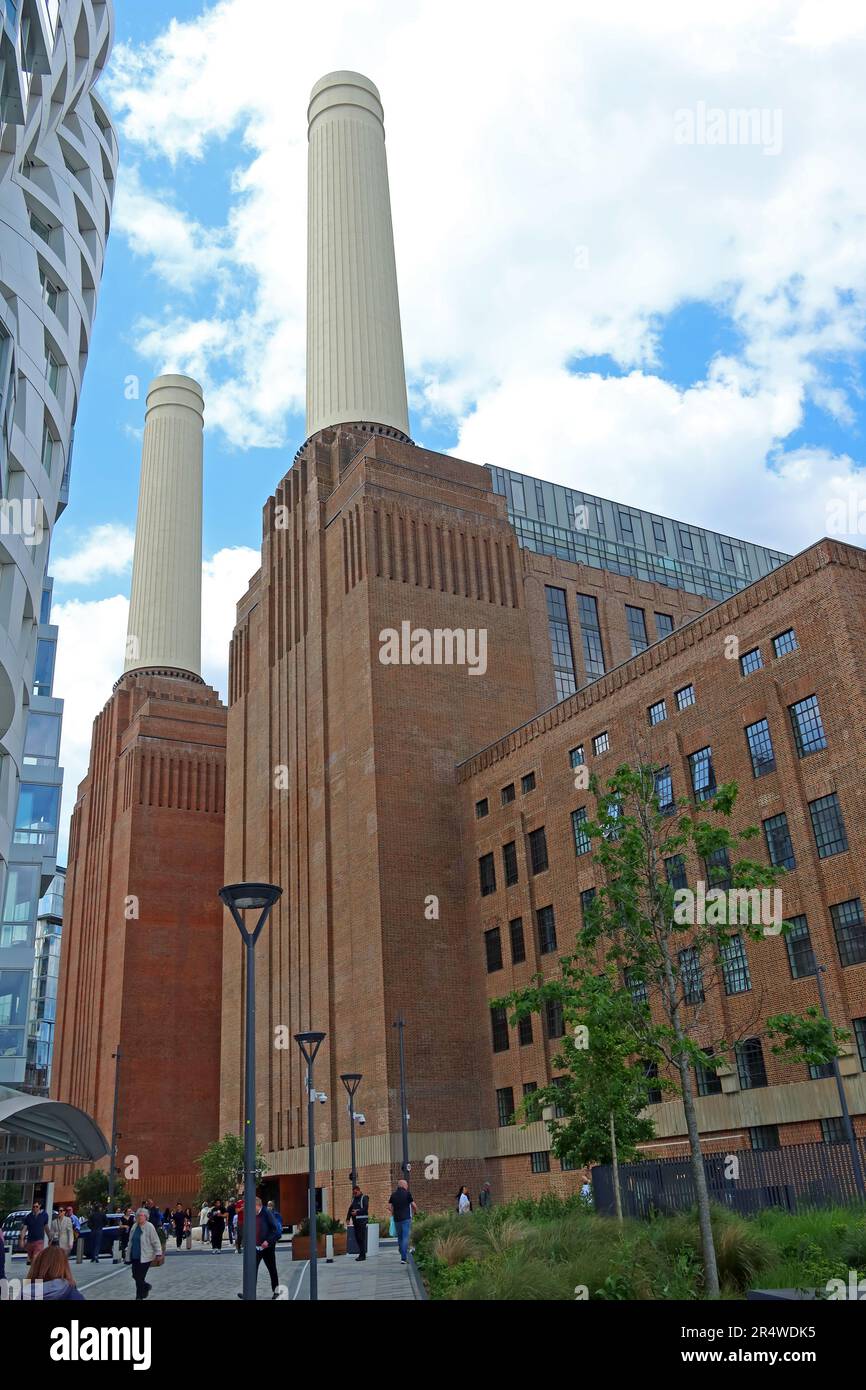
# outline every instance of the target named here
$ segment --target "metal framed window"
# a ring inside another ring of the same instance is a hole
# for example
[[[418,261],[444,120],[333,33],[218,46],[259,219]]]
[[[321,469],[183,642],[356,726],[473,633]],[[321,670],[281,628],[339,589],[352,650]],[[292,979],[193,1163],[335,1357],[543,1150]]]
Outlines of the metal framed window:
[[[536,917],[540,954],[549,954],[557,949],[557,941],[555,923],[554,910],[552,906],[547,906],[537,910]]]
[[[747,652],[740,657],[740,662],[741,674],[745,676],[764,667],[760,648],[756,648]]]
[[[515,783],[510,783],[501,789],[501,804],[506,805],[512,803],[516,798]]]
[[[861,1068],[866,1072],[866,1017],[859,1017],[852,1020],[854,1032]]]
[[[547,870],[549,865],[545,828],[539,827],[529,833],[530,866],[533,876],[537,875]]]
[[[816,974],[816,963],[806,915],[797,915],[789,919],[790,929],[785,935],[785,940],[792,979],[808,978]]]
[[[572,642],[568,615],[566,591],[546,585],[548,622],[555,681],[556,696],[557,700],[565,699],[577,690]]]
[[[521,781],[522,793],[526,794],[534,790],[536,786],[536,776],[534,771],[523,775]]]
[[[545,1018],[547,1037],[551,1039],[557,1039],[564,1035],[565,1030],[562,1003],[556,1000],[547,1000],[545,1004]]]
[[[674,627],[674,621],[673,616],[669,614],[656,612],[655,619],[658,638],[663,639],[672,634]]]
[[[769,857],[771,865],[789,870],[795,869],[796,862],[789,830],[786,813],[782,812],[764,821],[763,826]]]
[[[808,803],[813,831],[819,858],[826,858],[848,850],[847,836],[837,794],[831,794]]]
[[[777,770],[773,746],[768,721],[764,718],[746,727],[745,734],[750,755],[753,774],[756,779]]]
[[[699,1096],[708,1096],[722,1093],[722,1085],[721,1078],[718,1073],[713,1067],[704,1065],[700,1062],[696,1062],[695,1067],[696,1086]],[[712,1048],[703,1048],[704,1055],[709,1058],[714,1055]]]
[[[753,1037],[735,1045],[735,1052],[740,1085],[743,1090],[765,1088],[768,1083],[762,1045],[759,1038]]]
[[[798,650],[798,644],[794,629],[789,629],[772,639],[773,643],[774,655],[778,658],[792,651]]]
[[[657,1080],[658,1076],[658,1064],[654,1061],[644,1060],[643,1065],[645,1078],[649,1081]],[[647,1092],[647,1104],[661,1104],[663,1097],[662,1088],[650,1086]]]
[[[827,744],[817,696],[812,695],[788,707],[798,756],[802,758],[825,748]]]
[[[475,807],[475,811],[476,819],[480,819],[486,817],[489,813],[489,803],[487,798],[484,798],[476,802]]]
[[[749,1127],[750,1142],[753,1150],[762,1151],[774,1150],[781,1147],[779,1137],[778,1125],[773,1124],[755,1126]]]
[[[500,929],[498,927],[489,929],[484,932],[486,967],[488,973],[493,973],[503,968],[503,959]]]
[[[688,887],[684,855],[674,855],[664,860],[667,880],[670,887],[675,890],[683,889]]]
[[[579,745],[569,751],[569,760],[571,768],[575,769],[581,766],[585,765],[585,753],[583,745]]]
[[[654,792],[660,813],[664,815],[672,815],[676,808],[672,782],[672,778],[670,766],[665,766],[656,770],[654,774]]]
[[[518,881],[518,860],[515,842],[509,842],[502,847],[503,869],[506,886],[514,886]]]
[[[496,1089],[498,1127],[504,1127],[511,1124],[515,1113],[514,1095],[512,1086]]]
[[[693,791],[696,800],[701,801],[711,799],[716,792],[716,779],[712,759],[712,749],[708,746],[693,753],[688,757]]]
[[[533,1021],[531,1015],[527,1015],[518,1021],[518,1041],[520,1046],[532,1045],[533,1041]]]
[[[635,1005],[646,1005],[649,1001],[648,983],[639,974],[634,968],[624,970],[624,982]]]
[[[593,738],[593,750],[594,756],[599,756],[608,751],[610,747],[609,736],[608,731],[604,731]]]
[[[704,861],[708,884],[711,888],[730,889],[732,882],[732,874],[729,853],[726,847],[722,847],[711,852]]]
[[[530,1154],[531,1162],[531,1171],[535,1174],[550,1173],[550,1155],[548,1151],[537,1151]]]
[[[752,987],[747,955],[742,937],[738,933],[730,938],[720,951],[725,991],[728,996],[750,991]]]
[[[524,931],[522,918],[518,917],[509,921],[509,928],[512,964],[523,963],[526,959]]]
[[[500,1053],[510,1050],[510,1041],[506,1008],[500,1006],[495,1006],[490,1008],[493,1053]]]
[[[832,905],[830,909],[834,932],[841,964],[847,966],[866,962],[866,923],[864,919],[862,903],[859,897],[838,904]]]
[[[596,896],[596,891],[595,887],[591,887],[580,892],[580,907],[582,924],[585,929],[588,924],[588,915]]]
[[[696,703],[696,698],[694,686],[690,684],[674,692],[678,710],[682,711]]]
[[[697,950],[692,946],[679,951],[678,956],[680,976],[683,986],[685,1002],[694,1005],[703,1003],[705,999],[702,968]]]
[[[588,679],[595,679],[605,674],[605,661],[599,621],[597,600],[593,595],[577,594],[577,603],[585,672]]]
[[[496,890],[496,880],[494,856],[491,852],[480,857],[478,863],[479,869],[480,892],[482,897],[492,895]]]
[[[839,1116],[821,1120],[822,1142],[829,1144],[838,1144],[847,1143],[848,1139],[843,1118]]]
[[[572,827],[576,853],[578,856],[591,852],[591,839],[585,827],[588,818],[587,807],[582,807],[574,810],[571,814]]]
[[[666,701],[663,697],[662,699],[648,707],[648,722],[650,726],[654,726],[667,719]]]
[[[646,649],[648,644],[644,609],[629,605],[625,605],[628,632],[631,645],[631,655],[635,656]]]
[[[819,1064],[809,1064],[808,1069],[809,1076],[811,1080],[815,1080],[830,1079],[834,1077],[834,1069],[832,1061]]]

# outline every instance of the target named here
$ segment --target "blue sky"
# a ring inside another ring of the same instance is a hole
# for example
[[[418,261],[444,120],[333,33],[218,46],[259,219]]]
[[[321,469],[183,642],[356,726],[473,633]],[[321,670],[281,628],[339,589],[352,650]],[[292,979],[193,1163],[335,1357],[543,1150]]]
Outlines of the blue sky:
[[[118,0],[116,49],[100,89],[120,128],[121,166],[111,239],[77,428],[71,503],[54,536],[55,619],[62,622],[56,693],[65,699],[66,812],[86,762],[90,725],[120,671],[146,386],[163,369],[188,371],[204,383],[207,406],[205,506],[205,672],[222,690],[233,606],[256,564],[262,507],[304,438],[303,400],[306,102],[313,81],[336,67],[356,67],[377,81],[384,100],[413,436],[426,446],[552,479],[793,551],[826,532],[833,501],[861,509],[866,335],[865,16],[831,2],[781,0],[761,14],[743,0],[704,14],[682,0],[610,0],[602,15],[589,0],[549,0],[543,25],[509,0],[491,29],[488,6],[454,0],[338,0],[315,13],[275,0]],[[744,108],[764,116],[747,134],[726,117]],[[141,382],[141,398],[127,399],[130,376]]]

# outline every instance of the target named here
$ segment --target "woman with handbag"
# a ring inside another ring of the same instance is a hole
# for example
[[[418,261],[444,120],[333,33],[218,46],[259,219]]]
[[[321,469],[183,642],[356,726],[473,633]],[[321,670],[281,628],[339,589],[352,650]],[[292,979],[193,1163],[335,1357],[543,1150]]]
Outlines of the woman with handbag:
[[[136,1288],[136,1301],[144,1301],[148,1296],[152,1288],[146,1277],[151,1264],[157,1267],[164,1263],[163,1248],[157,1232],[149,1217],[148,1208],[141,1208],[136,1212],[136,1217],[124,1255],[124,1261],[130,1265]]]

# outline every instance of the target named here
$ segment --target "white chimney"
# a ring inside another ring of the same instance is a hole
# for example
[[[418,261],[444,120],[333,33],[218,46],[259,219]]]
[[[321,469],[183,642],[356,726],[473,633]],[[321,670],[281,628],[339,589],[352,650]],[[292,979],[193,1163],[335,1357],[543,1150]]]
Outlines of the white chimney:
[[[312,89],[309,112],[307,435],[341,424],[364,423],[389,427],[408,437],[409,423],[382,106],[375,84],[357,72],[339,71],[324,76]]]

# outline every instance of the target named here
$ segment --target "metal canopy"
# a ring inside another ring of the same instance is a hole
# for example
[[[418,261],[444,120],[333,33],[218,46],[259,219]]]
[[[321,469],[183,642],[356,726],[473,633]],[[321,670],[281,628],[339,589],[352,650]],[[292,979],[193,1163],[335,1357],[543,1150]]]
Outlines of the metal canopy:
[[[7,1087],[0,1085],[0,1132],[48,1146],[51,1150],[74,1159],[90,1162],[96,1161],[108,1153],[109,1146],[101,1130],[85,1112],[74,1106],[41,1097],[31,1096]]]

